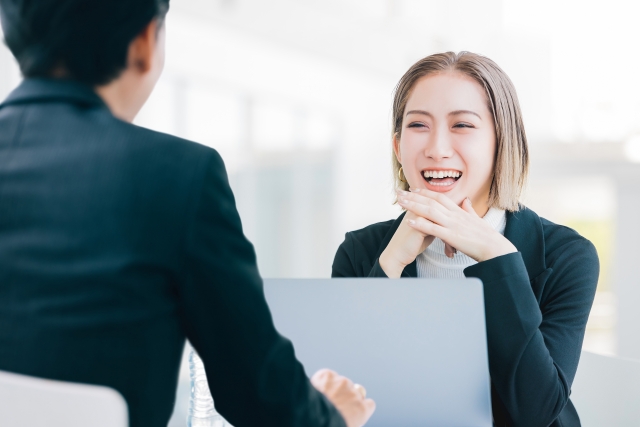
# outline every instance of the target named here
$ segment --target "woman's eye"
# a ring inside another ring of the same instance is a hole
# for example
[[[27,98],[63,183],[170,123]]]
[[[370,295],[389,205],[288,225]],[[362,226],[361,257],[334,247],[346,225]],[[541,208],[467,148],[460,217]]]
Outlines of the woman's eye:
[[[408,125],[409,128],[417,128],[424,127],[426,126],[422,123],[418,122],[413,122]]]
[[[473,128],[474,126],[468,123],[458,123],[453,126],[455,128]]]

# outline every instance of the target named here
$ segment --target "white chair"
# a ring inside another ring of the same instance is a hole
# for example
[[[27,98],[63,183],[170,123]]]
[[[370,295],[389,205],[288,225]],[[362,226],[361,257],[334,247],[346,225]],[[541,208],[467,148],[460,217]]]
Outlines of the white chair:
[[[37,427],[41,426],[54,427],[128,427],[128,412],[126,403],[122,396],[114,390],[106,387],[49,380],[0,371],[0,425],[15,427]]]
[[[598,427],[609,426],[624,427],[628,426],[635,427],[640,426],[640,362],[631,360],[599,355],[587,352],[582,352],[579,366],[573,383],[571,398],[578,412],[583,427]]]

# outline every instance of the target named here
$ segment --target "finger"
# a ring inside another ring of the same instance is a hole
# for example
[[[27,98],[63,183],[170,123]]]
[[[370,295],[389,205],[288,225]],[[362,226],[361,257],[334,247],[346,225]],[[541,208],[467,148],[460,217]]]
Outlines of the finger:
[[[311,377],[314,378],[329,378],[335,376],[336,374],[335,372],[329,369],[325,368],[319,370]]]
[[[338,375],[335,381],[338,385],[338,387],[344,389],[353,390],[355,385],[354,384],[349,378]]]
[[[416,189],[411,189],[411,192],[422,195],[437,201],[443,206],[450,210],[457,210],[461,208],[448,197],[442,193],[435,192],[424,188],[418,188]]]
[[[462,209],[471,214],[477,217],[479,217],[478,216],[474,209],[472,205],[472,203],[469,197],[466,197],[463,201],[461,205]]]
[[[439,201],[425,194],[420,194],[416,191],[411,191],[397,190],[398,202],[402,199],[406,199],[409,200],[439,209],[444,213],[448,213],[450,210],[439,202]]]
[[[314,387],[319,388],[323,388],[327,383],[331,382],[336,375],[334,371],[327,369],[320,369],[312,376],[310,380]]]
[[[450,258],[453,258],[457,251],[455,248],[447,243],[445,243],[445,255]]]
[[[366,409],[367,416],[367,420],[372,415],[376,408],[376,404],[374,400],[368,398],[364,400],[364,404]]]
[[[407,200],[423,206],[428,207],[433,210],[441,213],[443,217],[447,218],[451,215],[451,211],[447,208],[434,199],[413,193],[409,193],[406,195],[400,196],[398,200],[398,204],[403,205],[399,202],[402,200]]]
[[[416,218],[407,220],[408,225],[412,228],[426,235],[434,236],[439,238],[444,241],[448,235],[448,230],[440,225],[421,217]]]
[[[414,213],[416,216],[425,218],[432,222],[442,225],[446,225],[451,217],[440,209],[430,204],[424,204],[414,201],[413,198],[407,198],[401,197],[398,202],[398,204],[410,212]]]
[[[358,384],[354,384],[354,389],[364,398],[366,398],[366,390],[362,385]]]

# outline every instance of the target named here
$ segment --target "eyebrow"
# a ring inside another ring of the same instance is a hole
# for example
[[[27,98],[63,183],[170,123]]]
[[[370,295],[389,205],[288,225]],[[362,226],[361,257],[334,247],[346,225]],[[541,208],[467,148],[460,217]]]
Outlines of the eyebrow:
[[[480,115],[477,113],[473,111],[469,110],[457,110],[449,113],[448,115],[451,116],[463,114],[469,114],[477,116],[480,120],[481,119]]]
[[[456,110],[451,112],[447,115],[451,116],[463,114],[471,114],[476,116],[481,119],[480,115],[477,113],[473,111],[469,110]],[[411,110],[406,113],[406,117],[407,116],[411,114],[419,114],[428,116],[433,118],[432,114],[426,111],[422,110]]]
[[[411,114],[417,114],[426,115],[433,118],[433,115],[430,113],[426,111],[422,110],[411,110],[407,112],[405,116],[407,116]]]

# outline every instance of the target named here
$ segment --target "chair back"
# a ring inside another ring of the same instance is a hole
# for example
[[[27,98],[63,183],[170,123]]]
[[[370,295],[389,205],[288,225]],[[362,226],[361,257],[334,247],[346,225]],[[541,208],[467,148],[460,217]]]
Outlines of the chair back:
[[[112,389],[107,387],[50,380],[0,371],[0,424],[15,427],[30,427],[37,426],[60,427],[128,427],[128,412],[125,400],[119,393]]]
[[[576,376],[573,383],[571,399],[577,410],[581,420],[582,427],[624,426],[640,426],[640,362],[621,358],[599,355],[583,351]]]

